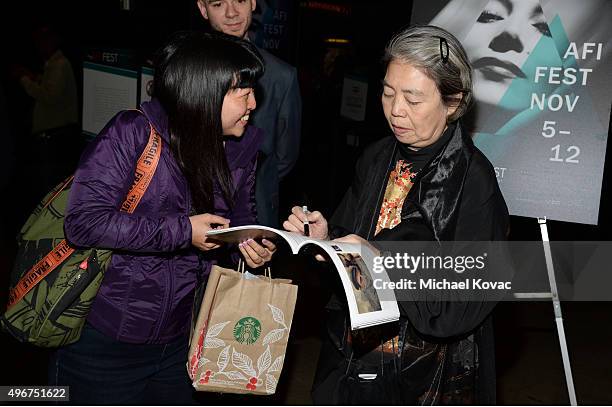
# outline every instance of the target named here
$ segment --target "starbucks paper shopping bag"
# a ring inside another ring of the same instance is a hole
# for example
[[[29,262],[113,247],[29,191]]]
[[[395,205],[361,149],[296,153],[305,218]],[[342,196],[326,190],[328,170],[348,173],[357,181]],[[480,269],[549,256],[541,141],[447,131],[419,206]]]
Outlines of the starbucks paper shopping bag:
[[[270,395],[275,392],[283,364],[297,296],[297,286],[286,280],[253,275],[213,266],[209,277],[200,309],[192,335],[187,367],[195,390],[228,393]]]

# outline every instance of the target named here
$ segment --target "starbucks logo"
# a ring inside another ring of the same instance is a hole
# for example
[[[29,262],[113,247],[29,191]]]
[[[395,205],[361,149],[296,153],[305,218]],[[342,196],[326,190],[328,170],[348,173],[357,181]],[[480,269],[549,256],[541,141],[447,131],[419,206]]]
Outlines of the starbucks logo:
[[[239,320],[234,327],[233,332],[234,337],[239,343],[243,344],[245,343],[249,345],[255,343],[261,334],[261,325],[259,321],[253,317],[246,317]]]

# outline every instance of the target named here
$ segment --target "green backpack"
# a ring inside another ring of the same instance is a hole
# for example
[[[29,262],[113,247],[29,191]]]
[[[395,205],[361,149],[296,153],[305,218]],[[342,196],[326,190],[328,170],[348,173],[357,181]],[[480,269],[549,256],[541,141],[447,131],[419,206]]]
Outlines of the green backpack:
[[[112,251],[93,248],[78,248],[70,245],[64,238],[64,215],[73,178],[72,176],[51,191],[34,210],[18,235],[18,251],[11,276],[11,287],[7,309],[0,317],[2,328],[20,341],[43,347],[58,347],[78,341],[90,309],[104,276],[104,272],[111,258]],[[149,141],[138,161],[134,182],[120,210],[130,213],[134,211],[150,182],[157,166],[161,152],[161,138],[151,125]]]

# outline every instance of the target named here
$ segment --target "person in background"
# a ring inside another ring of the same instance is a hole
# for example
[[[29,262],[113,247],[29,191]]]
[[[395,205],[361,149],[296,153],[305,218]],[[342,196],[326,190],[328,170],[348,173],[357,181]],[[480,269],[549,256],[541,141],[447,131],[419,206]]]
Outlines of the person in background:
[[[258,48],[265,62],[265,71],[257,86],[259,105],[250,122],[264,131],[264,141],[260,148],[261,155],[258,163],[256,187],[256,197],[258,220],[260,224],[273,227],[279,227],[279,182],[288,174],[295,164],[299,154],[301,126],[301,100],[297,77],[296,69],[263,49]],[[197,5],[201,14],[209,23],[213,30],[248,40],[248,30],[252,20],[252,14],[256,7],[256,0],[197,0]]]
[[[51,385],[70,386],[70,401],[79,404],[192,404],[193,389],[186,368],[192,308],[197,281],[204,281],[213,263],[218,260],[218,244],[207,239],[206,232],[214,228],[253,223],[256,215],[253,197],[256,155],[263,136],[260,130],[248,125],[249,116],[256,106],[253,87],[264,68],[260,55],[249,42],[221,34],[181,33],[173,36],[157,55],[151,101],[141,104],[141,111],[131,110],[118,113],[86,148],[76,172],[66,211],[65,230],[67,240],[74,246],[114,250],[80,339],[73,344],[58,349],[50,360],[49,375]],[[147,144],[152,128],[161,136],[161,156],[150,184],[134,213],[121,212],[120,207],[133,181],[136,162]],[[249,267],[258,267],[269,261],[276,247],[265,239],[262,246],[250,240],[239,247]]]
[[[508,227],[508,211],[498,186],[492,165],[474,145],[470,134],[462,128],[460,118],[467,112],[472,96],[472,69],[461,43],[445,30],[432,26],[415,26],[401,31],[390,40],[385,51],[386,74],[383,81],[382,107],[393,137],[385,137],[367,148],[357,163],[354,181],[329,222],[317,211],[306,214],[297,205],[283,225],[287,230],[302,233],[304,221],[310,222],[310,237],[367,245],[380,256],[381,242],[450,241],[486,241],[505,240]],[[312,393],[315,404],[400,404],[407,405],[456,404],[495,404],[495,373],[490,314],[496,302],[486,298],[470,301],[444,301],[437,291],[423,301],[401,300],[397,290],[400,322],[353,331],[347,328],[348,311],[342,293],[328,304],[327,334],[323,344]]]
[[[37,173],[37,186],[41,188],[41,194],[45,193],[64,178],[74,171],[82,148],[78,125],[78,103],[76,82],[71,64],[61,50],[61,37],[51,25],[44,24],[32,31],[32,38],[39,56],[44,63],[43,75],[37,75],[21,65],[13,65],[13,76],[18,78],[25,92],[35,100],[32,115],[32,123],[31,132],[34,138],[35,152],[35,164],[40,169]]]

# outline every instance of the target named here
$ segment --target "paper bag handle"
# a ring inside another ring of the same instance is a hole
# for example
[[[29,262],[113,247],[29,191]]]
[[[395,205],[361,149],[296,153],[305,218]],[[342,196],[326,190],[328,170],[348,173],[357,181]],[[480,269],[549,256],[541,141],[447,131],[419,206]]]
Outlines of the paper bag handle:
[[[238,264],[238,269],[237,271],[241,273],[243,278],[244,278],[246,270],[245,267],[245,263],[243,259],[239,257]],[[272,282],[271,270],[270,266],[266,266],[264,270],[264,276],[268,278],[270,283]]]
[[[264,276],[268,277],[270,282],[271,282],[272,278],[271,274],[271,270],[270,266],[266,266],[264,270]]]

